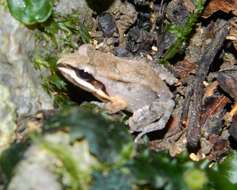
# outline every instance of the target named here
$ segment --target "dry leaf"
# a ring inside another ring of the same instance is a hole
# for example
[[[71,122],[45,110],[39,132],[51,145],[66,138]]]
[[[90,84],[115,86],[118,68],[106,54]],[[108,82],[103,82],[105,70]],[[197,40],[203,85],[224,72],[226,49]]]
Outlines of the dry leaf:
[[[179,62],[175,65],[174,70],[175,74],[178,78],[183,79],[187,77],[191,74],[195,73],[196,67],[197,69],[197,64],[194,63],[189,61],[190,60],[184,59],[183,61]]]
[[[213,82],[206,87],[206,90],[204,94],[204,98],[208,97],[213,96],[215,91],[217,88],[219,84],[218,81],[215,81]]]
[[[210,16],[214,13],[218,11],[222,11],[226,13],[232,12],[233,14],[237,16],[237,0],[210,0],[210,1],[205,9],[203,15],[201,15],[205,18],[209,17]]]
[[[236,17],[230,20],[230,32],[228,36],[226,37],[227,39],[232,41],[234,46],[237,52],[237,19]]]
[[[218,83],[219,81],[219,86],[229,95],[233,98],[236,103],[237,101],[237,70],[231,69],[230,70],[226,70],[218,72],[217,79]]]
[[[200,121],[201,119],[201,123],[204,124],[208,118],[210,118],[216,113],[225,107],[229,100],[227,97],[223,96],[218,96],[220,97],[216,97],[209,100],[208,104],[205,105],[205,110],[202,111]]]

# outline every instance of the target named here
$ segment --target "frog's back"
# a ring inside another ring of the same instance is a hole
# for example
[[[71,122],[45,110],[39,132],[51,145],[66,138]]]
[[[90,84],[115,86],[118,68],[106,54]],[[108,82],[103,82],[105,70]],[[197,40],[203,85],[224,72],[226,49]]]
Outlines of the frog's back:
[[[128,83],[135,83],[140,84],[146,86],[150,88],[154,91],[159,92],[162,90],[165,91],[169,91],[169,90],[165,83],[161,79],[158,72],[154,69],[154,65],[152,63],[148,62],[147,62],[143,59],[138,60],[136,59],[132,59],[117,57],[110,53],[104,53],[97,51],[96,52],[93,60],[98,67],[98,74],[99,74],[105,77],[106,76],[112,79],[113,80],[115,80]]]

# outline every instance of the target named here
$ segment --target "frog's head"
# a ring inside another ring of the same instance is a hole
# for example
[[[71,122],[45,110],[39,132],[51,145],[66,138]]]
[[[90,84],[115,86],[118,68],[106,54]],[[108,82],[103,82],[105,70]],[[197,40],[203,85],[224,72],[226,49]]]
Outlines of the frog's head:
[[[93,74],[93,67],[90,62],[91,62],[90,59],[92,57],[93,51],[94,48],[89,44],[85,44],[81,46],[80,46],[78,50],[73,53],[71,53],[64,55],[58,60],[57,65],[58,70],[59,70],[63,75],[66,70],[64,69],[71,70],[83,70],[88,73]]]
[[[92,65],[93,61],[90,61],[93,56],[94,50],[93,46],[88,44],[83,44],[76,52],[69,54],[65,55],[60,58],[57,63],[57,68],[62,75],[70,82],[79,87],[94,94],[98,97],[98,96],[102,96],[101,100],[104,96],[107,97],[105,91],[104,86],[101,82],[97,81],[94,77],[95,69],[96,68]]]

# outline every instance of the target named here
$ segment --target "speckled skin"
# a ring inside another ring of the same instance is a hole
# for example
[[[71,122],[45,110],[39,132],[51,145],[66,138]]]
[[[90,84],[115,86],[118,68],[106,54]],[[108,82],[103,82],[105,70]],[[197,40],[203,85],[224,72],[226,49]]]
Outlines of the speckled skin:
[[[79,69],[88,73],[94,77],[94,79],[100,82],[105,86],[106,94],[111,97],[119,97],[127,103],[125,108],[121,106],[121,109],[125,109],[133,113],[133,115],[129,120],[129,126],[132,131],[140,131],[143,133],[149,132],[164,128],[170,116],[174,106],[174,102],[172,99],[172,94],[166,84],[159,76],[154,64],[148,62],[143,59],[130,59],[117,57],[110,53],[106,53],[96,50],[90,45],[83,45],[77,52],[63,56],[58,62],[62,66]],[[70,76],[66,75],[62,72],[62,73],[68,80],[73,82],[73,79],[70,79]],[[111,106],[119,104],[113,103]],[[119,111],[118,106],[116,109]]]

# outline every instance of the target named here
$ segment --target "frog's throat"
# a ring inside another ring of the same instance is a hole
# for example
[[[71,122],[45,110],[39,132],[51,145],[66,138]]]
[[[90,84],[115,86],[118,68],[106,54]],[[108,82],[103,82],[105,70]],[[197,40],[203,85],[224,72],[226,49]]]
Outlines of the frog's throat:
[[[95,88],[95,86],[79,77],[78,76],[74,70],[66,67],[58,67],[58,68],[65,77],[73,83],[79,87],[91,93],[101,100],[104,101],[112,101],[114,100],[103,91],[100,89]],[[71,79],[68,79],[69,78]]]

